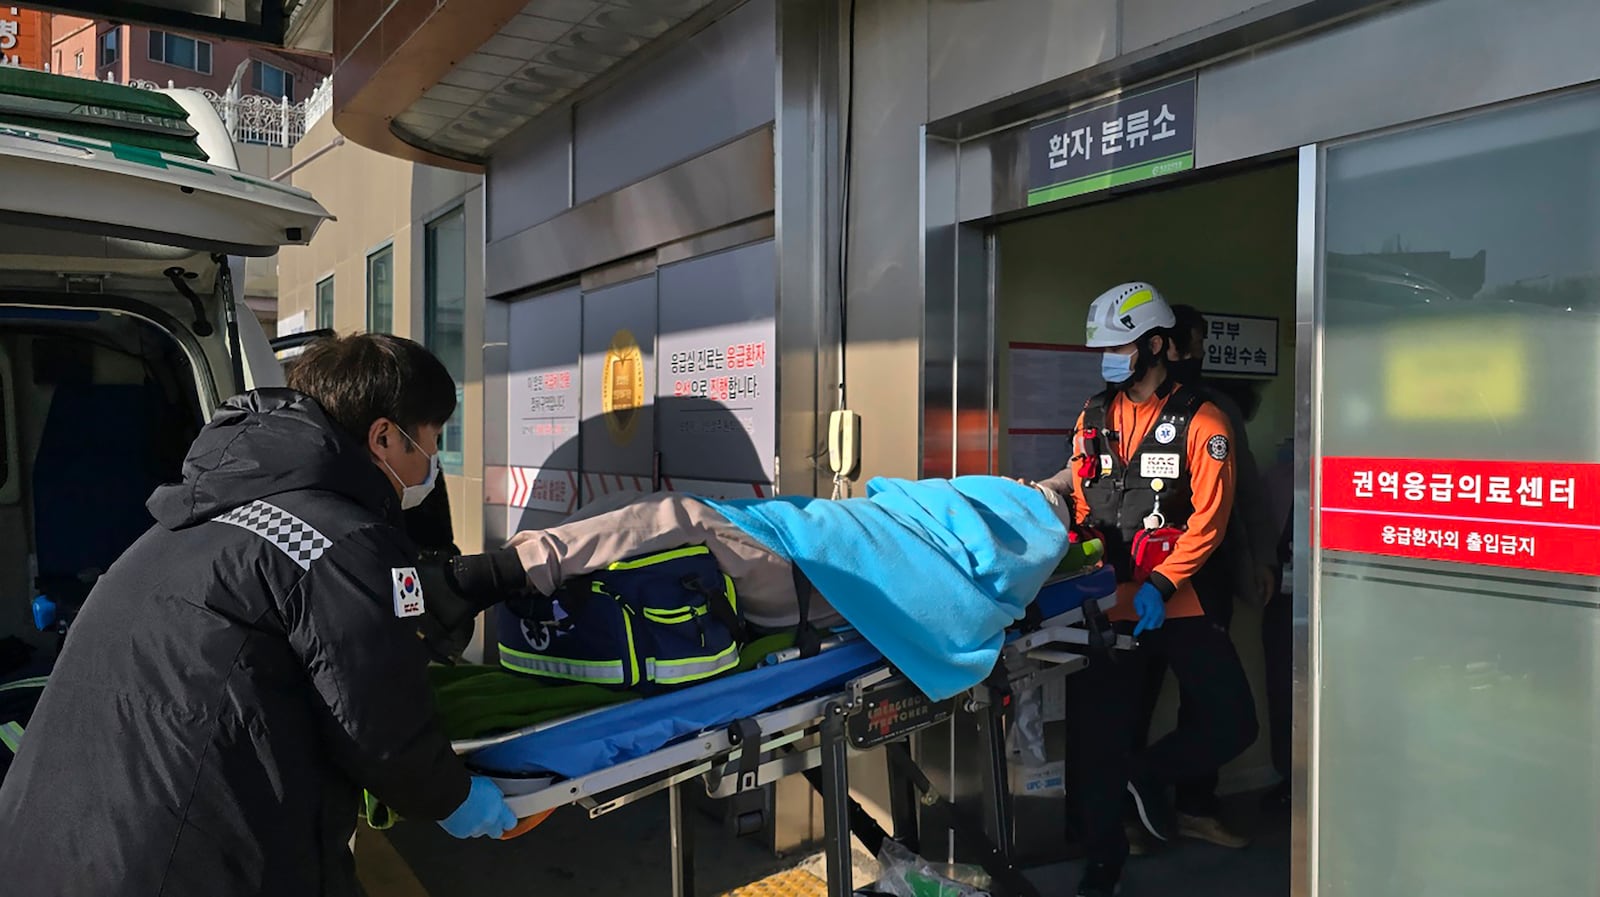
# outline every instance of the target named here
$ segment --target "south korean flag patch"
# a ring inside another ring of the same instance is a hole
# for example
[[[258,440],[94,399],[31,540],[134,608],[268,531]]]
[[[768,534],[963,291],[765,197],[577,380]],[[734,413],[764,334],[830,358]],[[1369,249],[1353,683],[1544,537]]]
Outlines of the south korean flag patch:
[[[1218,434],[1211,437],[1206,444],[1207,453],[1215,460],[1220,462],[1227,460],[1230,450],[1230,444],[1227,436]]]
[[[422,615],[425,610],[423,589],[417,571],[413,566],[402,568],[392,568],[393,592],[393,603],[395,616],[399,618],[408,618]]]

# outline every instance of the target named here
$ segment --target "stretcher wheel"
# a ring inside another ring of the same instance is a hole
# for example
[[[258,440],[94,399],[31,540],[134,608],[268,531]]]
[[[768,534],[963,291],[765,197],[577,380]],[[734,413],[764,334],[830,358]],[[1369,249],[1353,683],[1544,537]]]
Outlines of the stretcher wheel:
[[[555,811],[552,809],[520,820],[515,827],[500,836],[499,840],[510,840],[518,837],[532,830],[548,818]]]
[[[759,809],[733,815],[730,820],[733,833],[736,837],[747,837],[758,833],[764,829],[766,822],[766,811]]]

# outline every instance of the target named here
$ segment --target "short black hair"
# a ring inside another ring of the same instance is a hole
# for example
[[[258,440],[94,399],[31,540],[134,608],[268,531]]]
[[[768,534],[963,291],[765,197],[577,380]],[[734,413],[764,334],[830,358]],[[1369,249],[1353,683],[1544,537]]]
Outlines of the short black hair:
[[[1172,310],[1175,321],[1171,330],[1172,338],[1180,355],[1185,356],[1192,354],[1194,349],[1194,337],[1196,333],[1205,334],[1208,325],[1206,317],[1194,307],[1189,305],[1173,305]]]
[[[373,422],[386,417],[411,434],[421,425],[442,426],[456,410],[456,384],[443,363],[417,342],[388,334],[364,333],[324,338],[307,345],[287,376],[289,387],[314,399],[340,429],[364,445]]]

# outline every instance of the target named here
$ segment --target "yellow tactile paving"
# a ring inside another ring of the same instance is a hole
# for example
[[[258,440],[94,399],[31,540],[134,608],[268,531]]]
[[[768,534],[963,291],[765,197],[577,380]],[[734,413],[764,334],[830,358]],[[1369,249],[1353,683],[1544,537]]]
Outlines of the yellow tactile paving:
[[[826,897],[826,884],[824,880],[802,869],[791,869],[743,886],[732,891],[727,892],[719,897]]]

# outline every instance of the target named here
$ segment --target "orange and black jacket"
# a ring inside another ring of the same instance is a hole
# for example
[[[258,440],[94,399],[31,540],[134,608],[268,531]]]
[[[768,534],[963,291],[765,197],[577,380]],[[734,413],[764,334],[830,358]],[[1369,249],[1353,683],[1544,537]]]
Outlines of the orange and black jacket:
[[[1120,389],[1096,397],[1079,417],[1074,433],[1072,460],[1068,467],[1043,483],[1061,493],[1074,495],[1077,522],[1097,528],[1106,535],[1108,558],[1119,571],[1119,603],[1111,618],[1121,620],[1137,619],[1131,602],[1140,584],[1129,578],[1129,542],[1156,499],[1148,484],[1157,477],[1164,480],[1160,507],[1168,525],[1184,529],[1171,555],[1157,566],[1149,579],[1167,600],[1167,616],[1175,618],[1198,616],[1204,613],[1191,581],[1220,545],[1227,530],[1234,494],[1232,435],[1225,415],[1214,405],[1169,382],[1143,402],[1134,402]],[[1108,491],[1107,481],[1118,485]]]

